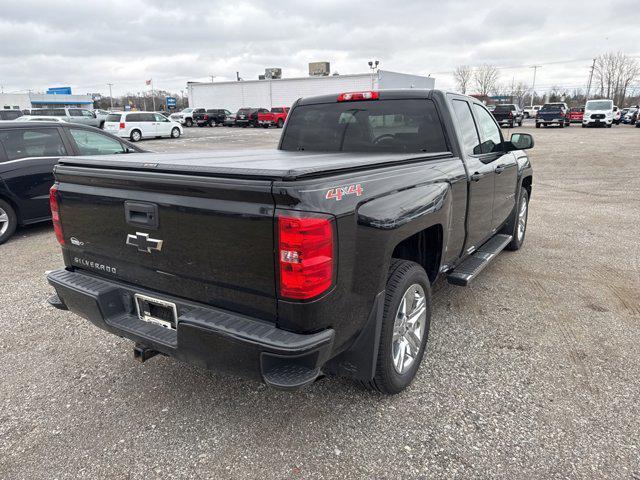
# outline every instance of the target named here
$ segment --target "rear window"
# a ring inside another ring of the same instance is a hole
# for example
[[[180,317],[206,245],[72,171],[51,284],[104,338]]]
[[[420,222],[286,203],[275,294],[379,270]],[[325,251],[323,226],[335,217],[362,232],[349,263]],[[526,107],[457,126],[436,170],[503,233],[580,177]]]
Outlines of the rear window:
[[[271,111],[273,113],[284,113],[284,109],[282,108],[272,108]]]
[[[242,115],[240,114],[248,115],[252,113],[253,109],[247,108],[242,108],[238,110],[237,114]]]
[[[120,122],[121,118],[121,114],[108,114],[105,121],[108,122]]]
[[[557,111],[561,110],[562,106],[558,104],[551,104],[547,105],[544,105],[541,109],[541,111]]]
[[[18,110],[19,111],[14,110],[11,110],[7,111],[0,111],[0,119],[3,120],[13,120],[22,116],[22,113]]]
[[[58,130],[54,128],[34,128],[32,129],[13,129],[5,130],[0,132],[0,142],[4,147],[8,160],[12,160],[29,157],[58,157],[66,154],[66,150],[64,146]]]
[[[504,111],[508,112],[516,109],[515,105],[512,105],[506,104],[504,105],[496,105],[495,109],[494,110],[495,112],[499,112]]]
[[[298,106],[291,113],[282,143],[282,150],[370,152],[442,152],[448,150],[443,129],[434,104],[431,100],[405,99],[407,100],[377,100]]]

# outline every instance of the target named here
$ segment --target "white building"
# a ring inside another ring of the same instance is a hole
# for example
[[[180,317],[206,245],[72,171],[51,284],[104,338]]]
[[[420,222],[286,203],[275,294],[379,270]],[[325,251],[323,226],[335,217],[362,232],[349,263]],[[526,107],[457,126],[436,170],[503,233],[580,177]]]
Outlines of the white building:
[[[267,108],[292,105],[298,98],[319,95],[354,91],[410,88],[433,89],[435,85],[435,78],[381,70],[373,74],[368,73],[349,75],[313,76],[305,77],[241,81],[219,82],[189,82],[187,86],[189,105],[193,107],[214,108],[226,108],[233,112],[243,107],[262,107]]]
[[[34,108],[59,107],[75,107],[93,109],[93,101],[91,96],[87,95],[57,94],[16,93],[0,93],[0,109],[8,110],[9,109],[22,110]]]

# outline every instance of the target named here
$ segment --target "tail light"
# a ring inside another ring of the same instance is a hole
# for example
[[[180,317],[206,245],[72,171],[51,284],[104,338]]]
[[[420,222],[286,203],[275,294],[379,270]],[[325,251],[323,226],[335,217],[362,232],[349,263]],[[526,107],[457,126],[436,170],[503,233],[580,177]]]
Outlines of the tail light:
[[[278,217],[278,258],[280,279],[279,284],[280,297],[303,300],[315,297],[328,290],[333,285],[334,269],[334,227],[332,217],[327,215],[311,214],[305,214],[301,216],[295,216],[291,213]]]
[[[510,110],[509,115],[510,116],[508,117],[513,118],[513,114]]]
[[[58,199],[57,192],[58,192],[57,185],[53,185],[50,190],[50,207],[51,211],[54,230],[57,240],[60,245],[65,245],[65,242],[62,229],[60,216]]]
[[[204,115],[204,119],[207,120],[209,119],[209,116],[208,115]]]
[[[341,93],[338,97],[337,101],[340,102],[351,101],[374,100],[379,99],[379,92],[375,91],[364,91],[362,92],[353,92]]]
[[[125,122],[120,122],[119,125],[119,129],[125,129]]]

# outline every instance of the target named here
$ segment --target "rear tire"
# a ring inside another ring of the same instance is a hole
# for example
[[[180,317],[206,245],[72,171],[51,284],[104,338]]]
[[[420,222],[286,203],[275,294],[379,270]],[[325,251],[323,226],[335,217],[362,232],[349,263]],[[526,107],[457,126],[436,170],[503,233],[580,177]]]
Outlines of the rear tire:
[[[11,205],[4,200],[0,200],[0,244],[2,244],[8,240],[14,234],[17,227],[18,222],[16,213]]]
[[[277,128],[283,128],[284,121],[282,119],[278,119],[277,124]]]
[[[564,128],[565,125],[563,121],[562,123],[559,124],[559,128]]]
[[[538,128],[540,128],[540,124],[538,123],[536,123],[535,127]]]
[[[392,259],[387,282],[379,349],[375,374],[372,380],[365,383],[366,387],[384,394],[397,394],[409,386],[414,379],[421,363],[428,338],[431,314],[431,295],[430,282],[424,269],[416,263],[399,259]]]
[[[130,140],[133,142],[137,142],[141,140],[142,139],[142,135],[140,130],[135,129],[131,131],[130,136]]]
[[[105,122],[103,121],[101,122],[100,123],[99,128],[104,130],[104,126]]]
[[[192,127],[193,125],[193,120],[191,118],[187,118],[186,122],[185,120],[185,125],[188,127]]]
[[[215,127],[216,125],[215,119],[214,121],[213,119],[208,122],[209,127]]]

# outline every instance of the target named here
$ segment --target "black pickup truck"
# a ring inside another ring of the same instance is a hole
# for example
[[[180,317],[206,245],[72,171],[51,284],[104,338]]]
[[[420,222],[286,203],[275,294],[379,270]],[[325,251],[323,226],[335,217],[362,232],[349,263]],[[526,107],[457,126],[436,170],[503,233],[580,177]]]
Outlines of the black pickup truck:
[[[518,105],[512,104],[497,104],[492,112],[494,117],[500,126],[506,126],[512,129],[515,125],[522,126],[524,114]]]
[[[503,249],[518,250],[524,242],[533,172],[525,150],[534,146],[532,136],[518,132],[506,141],[493,117],[478,100],[457,94],[416,89],[348,93],[300,99],[293,105],[277,150],[128,155],[124,157],[71,157],[62,159],[55,169],[56,182],[50,193],[55,229],[66,267],[48,273],[48,281],[57,291],[48,301],[55,307],[73,311],[106,331],[135,341],[134,356],[143,361],[159,353],[210,368],[251,376],[277,388],[297,388],[314,381],[322,372],[356,379],[373,389],[389,394],[403,390],[413,380],[424,353],[430,326],[432,285],[441,277],[456,285],[465,286]]]

